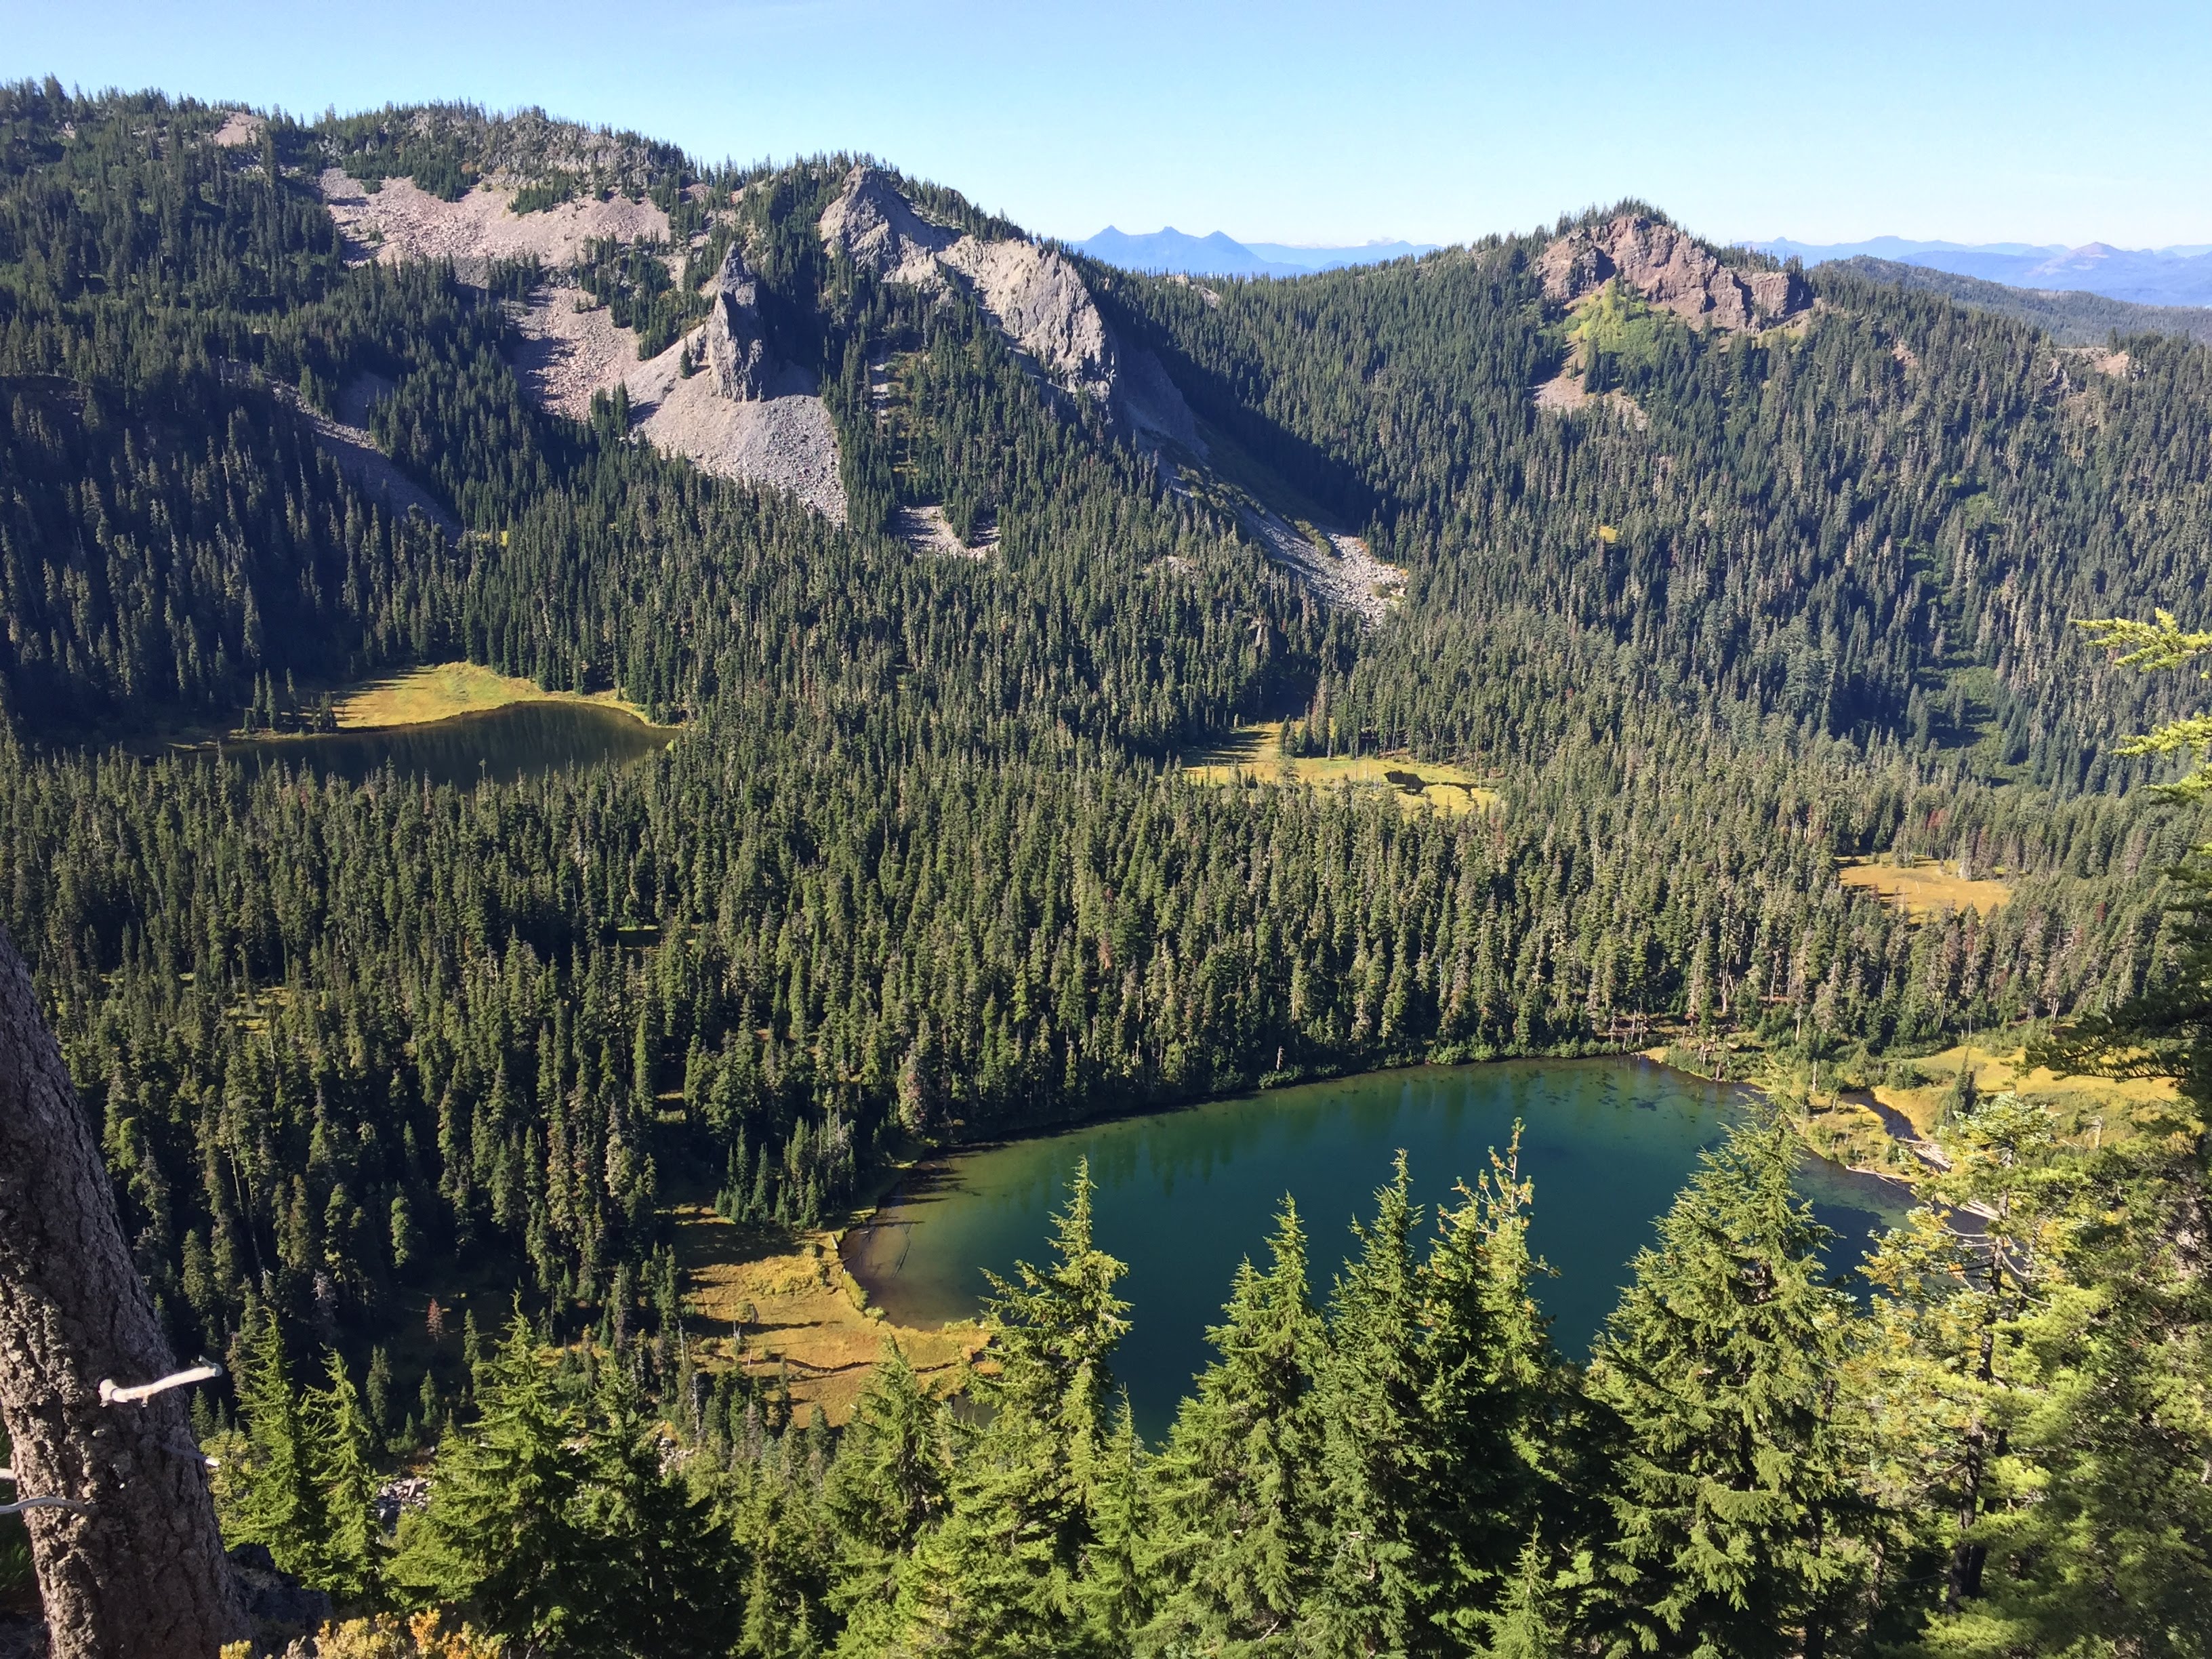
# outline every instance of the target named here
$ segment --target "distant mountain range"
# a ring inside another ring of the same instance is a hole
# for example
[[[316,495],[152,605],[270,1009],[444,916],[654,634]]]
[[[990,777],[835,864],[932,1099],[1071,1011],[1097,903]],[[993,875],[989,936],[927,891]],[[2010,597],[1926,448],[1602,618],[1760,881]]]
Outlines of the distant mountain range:
[[[1305,246],[1273,243],[1243,244],[1218,231],[1200,237],[1169,227],[1151,234],[1128,234],[1109,226],[1091,238],[1071,244],[1079,252],[1125,270],[1198,276],[1288,277],[1347,266],[1377,264],[1435,251],[1435,246],[1397,240],[1378,240],[1354,246]]]
[[[2188,245],[2148,250],[2127,250],[2097,242],[2074,248],[2012,243],[1968,245],[1884,236],[1860,242],[1815,246],[1780,239],[1741,244],[1785,258],[1797,257],[1806,266],[1865,257],[2031,290],[2085,292],[2140,305],[2212,307],[2212,245]]]
[[[2060,345],[2100,345],[2111,336],[2148,332],[2179,335],[2212,345],[2212,307],[2149,307],[2081,290],[2021,289],[1911,263],[1860,255],[1837,263],[1875,279],[1914,290],[1938,294],[1965,306],[2014,317],[2047,331]]]

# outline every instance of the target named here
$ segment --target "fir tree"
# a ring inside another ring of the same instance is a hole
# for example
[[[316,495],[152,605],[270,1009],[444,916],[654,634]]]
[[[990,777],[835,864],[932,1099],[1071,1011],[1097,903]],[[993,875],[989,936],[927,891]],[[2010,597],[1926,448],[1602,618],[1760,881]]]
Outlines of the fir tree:
[[[647,1414],[627,1367],[617,1362],[600,1367],[576,1507],[576,1527],[588,1540],[589,1556],[562,1639],[577,1651],[654,1659],[663,1655],[724,1652],[737,1632],[739,1620],[734,1585],[725,1583],[728,1542],[704,1501],[692,1497],[680,1479],[663,1472],[661,1425]]]
[[[467,1606],[493,1631],[524,1642],[544,1644],[561,1641],[575,1622],[576,1598],[587,1582],[594,1553],[573,1510],[579,1475],[573,1413],[558,1400],[532,1326],[519,1310],[476,1381],[477,1420],[447,1433],[440,1443],[432,1473],[430,1504],[404,1524],[391,1578],[421,1604],[441,1602]]]
[[[1850,1535],[1856,1517],[1855,1453],[1838,1393],[1850,1352],[1854,1314],[1848,1297],[1826,1282],[1819,1250],[1828,1237],[1790,1184],[1798,1153],[1794,1131],[1777,1113],[1734,1128],[1660,1222],[1658,1243],[1637,1256],[1634,1279],[1601,1334],[1589,1374],[1592,1398],[1617,1424],[1611,1488],[1612,1535],[1597,1549],[1592,1616],[1597,1626],[1644,1651],[1738,1659],[1825,1651],[1826,1622],[1851,1571]]]
[[[898,1643],[982,1656],[1016,1656],[1057,1650],[1075,1641],[1084,1624],[1078,1583],[1085,1553],[1096,1539],[1096,1508],[1112,1470],[1104,1407],[1111,1387],[1110,1357],[1126,1327],[1126,1305],[1112,1293],[1123,1266],[1093,1245],[1088,1164],[1079,1164],[1069,1182],[1066,1204],[1054,1218],[1054,1259],[1043,1270],[1019,1261],[1012,1281],[993,1275],[985,1314],[996,1372],[979,1371],[973,1387],[988,1421],[969,1437],[957,1461],[945,1518],[902,1569],[895,1620]]]
[[[898,1564],[944,1512],[952,1466],[952,1425],[946,1407],[932,1397],[895,1340],[886,1340],[884,1354],[856,1403],[824,1489],[823,1505],[839,1539],[839,1576],[832,1602],[849,1619],[865,1620],[881,1610],[896,1587]]]
[[[374,1511],[379,1484],[374,1467],[375,1435],[342,1358],[334,1351],[326,1355],[327,1387],[307,1395],[301,1414],[318,1507],[326,1524],[319,1583],[342,1602],[369,1603],[378,1598],[383,1581],[385,1540]]]
[[[1152,1474],[1125,1394],[1119,1400],[1105,1449],[1105,1462],[1091,1495],[1091,1538],[1083,1552],[1077,1594],[1087,1647],[1094,1652],[1111,1654],[1129,1652],[1135,1633],[1147,1625],[1157,1586],[1147,1546],[1154,1528]]]
[[[249,1304],[238,1350],[237,1388],[245,1433],[244,1452],[224,1474],[222,1522],[226,1537],[236,1543],[258,1543],[267,1547],[279,1567],[318,1584],[326,1581],[331,1564],[326,1559],[328,1522],[318,1486],[299,1392],[293,1382],[279,1322],[273,1309],[257,1300]]]
[[[1518,1124],[1505,1154],[1491,1154],[1491,1168],[1441,1216],[1441,1231],[1420,1274],[1425,1329],[1422,1434],[1431,1450],[1420,1474],[1419,1553],[1433,1575],[1428,1609],[1431,1619],[1465,1641],[1474,1638],[1481,1613],[1522,1563],[1530,1530],[1551,1507],[1559,1483],[1563,1380],[1530,1280],[1540,1267],[1531,1260],[1527,1238],[1533,1184],[1520,1174]]]
[[[1310,1301],[1305,1237],[1294,1205],[1286,1197],[1270,1243],[1271,1263],[1264,1274],[1245,1261],[1237,1269],[1222,1323],[1207,1333],[1218,1353],[1179,1412],[1160,1468],[1156,1570],[1174,1586],[1147,1638],[1167,1649],[1187,1644],[1255,1654],[1291,1651],[1295,1622],[1315,1588],[1322,1438],[1314,1388],[1323,1358],[1324,1330]]]
[[[1309,1602],[1304,1641],[1329,1655],[1408,1651],[1426,1639],[1425,1609],[1443,1564],[1419,1558],[1421,1508],[1431,1465],[1420,1276],[1413,1246],[1421,1213],[1409,1199],[1409,1173],[1401,1151],[1389,1184],[1377,1191],[1375,1219],[1352,1226],[1362,1249],[1336,1282],[1329,1305],[1329,1342],[1319,1385],[1322,1486],[1318,1589]]]
[[[1496,1611],[1485,1618],[1488,1639],[1482,1650],[1491,1659],[1560,1659],[1571,1650],[1565,1627],[1559,1596],[1549,1562],[1537,1534],[1532,1534],[1523,1545],[1507,1583],[1505,1594]]]

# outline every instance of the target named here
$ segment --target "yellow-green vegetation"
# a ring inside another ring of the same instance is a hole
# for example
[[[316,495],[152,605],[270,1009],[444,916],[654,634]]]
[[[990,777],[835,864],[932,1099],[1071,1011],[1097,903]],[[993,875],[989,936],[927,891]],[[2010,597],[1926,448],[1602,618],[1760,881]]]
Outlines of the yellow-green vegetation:
[[[1575,367],[1586,375],[1603,358],[1611,366],[1650,367],[1657,362],[1661,334],[1674,319],[1656,310],[1615,278],[1571,304],[1565,337],[1575,349]]]
[[[1923,1135],[1938,1122],[1946,1101],[1954,1095],[1962,1068],[1970,1066],[1977,1093],[2013,1092],[2043,1103],[2051,1112],[2061,1134],[2068,1139],[2110,1137],[2134,1127],[2139,1119],[2164,1115],[2179,1098],[2174,1084],[2167,1079],[2118,1079],[2056,1074],[2046,1068],[2027,1066],[2023,1045],[2006,1037],[2006,1048],[1959,1045],[1932,1055],[1893,1066],[1916,1073],[1917,1080],[1875,1085],[1871,1093],[1879,1103],[1906,1116]]]
[[[1866,1076],[1850,1068],[1825,1070],[1816,1079],[1800,1069],[1764,1079],[1764,1086],[1779,1099],[1809,1100],[1800,1125],[1811,1149],[1838,1162],[1911,1177],[1925,1167],[1904,1140],[1929,1137],[1960,1097],[1962,1078],[1970,1075],[1978,1097],[2010,1092],[2044,1109],[2060,1138],[2083,1146],[2130,1136],[2150,1122],[2168,1118],[2179,1097],[2169,1079],[2118,1079],[2059,1074],[2026,1064],[2025,1046],[2016,1035],[2001,1034],[1988,1043],[1962,1044],[1917,1059],[1872,1063]]]
[[[1297,784],[1325,788],[1340,787],[1389,791],[1403,807],[1424,803],[1446,814],[1494,810],[1502,799],[1474,773],[1455,765],[1395,756],[1287,757],[1279,749],[1283,721],[1242,726],[1225,742],[1185,756],[1182,770],[1194,781],[1213,786]]]
[[[1955,862],[1925,859],[1900,863],[1878,858],[1847,858],[1839,860],[1839,878],[1845,885],[1866,889],[1917,920],[1946,909],[1959,911],[1972,908],[1984,916],[2006,902],[2012,895],[2011,884],[1994,878],[1965,878]]]
[[[847,1273],[839,1254],[840,1233],[804,1232],[794,1241],[732,1224],[702,1204],[673,1206],[678,1264],[684,1273],[687,1310],[697,1323],[694,1355],[709,1370],[741,1367],[754,1376],[782,1377],[802,1420],[807,1406],[820,1405],[832,1426],[842,1425],[888,1341],[895,1339],[914,1369],[936,1393],[950,1393],[964,1364],[981,1350],[986,1338],[980,1326],[963,1323],[930,1330],[896,1327],[868,1304],[864,1290]]]
[[[336,699],[336,714],[340,729],[371,729],[423,724],[522,702],[557,702],[594,703],[623,710],[645,721],[646,711],[612,691],[588,694],[545,690],[528,679],[501,675],[489,668],[465,661],[415,667],[374,681]]]

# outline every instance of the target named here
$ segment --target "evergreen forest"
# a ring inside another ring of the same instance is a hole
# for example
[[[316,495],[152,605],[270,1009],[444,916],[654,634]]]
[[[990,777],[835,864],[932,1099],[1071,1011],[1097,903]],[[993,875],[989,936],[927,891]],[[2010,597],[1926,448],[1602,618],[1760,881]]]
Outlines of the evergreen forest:
[[[2149,332],[2081,349],[2020,319],[1830,265],[1793,327],[1701,331],[1629,297],[1574,314],[1545,295],[1546,231],[1296,279],[1190,283],[1070,258],[1124,349],[1153,354],[1207,437],[1211,466],[1177,471],[1114,414],[1042,380],[965,289],[902,286],[828,249],[817,228],[858,157],[717,168],[647,139],[454,106],[264,122],[219,144],[228,111],[152,94],[73,94],[52,81],[0,86],[0,896],[106,1158],[127,1235],[176,1352],[227,1366],[195,1408],[226,1533],[334,1600],[325,1655],[695,1656],[2143,1656],[2212,1653],[2212,1219],[2203,1113],[2212,1101],[2201,685],[2193,662],[2212,520],[2212,346]],[[890,1343],[848,1420],[834,1425],[772,1376],[701,1363],[669,1209],[704,1201],[763,1251],[831,1232],[935,1149],[1381,1066],[1648,1049],[1690,1066],[1770,1085],[1661,1221],[1589,1356],[1552,1342],[1526,1229],[1541,1194],[1505,1146],[1439,1209],[1387,1167],[1334,1284],[1308,1268],[1346,1219],[1284,1211],[1236,1277],[1170,1436],[1139,1437],[1113,1374],[1127,1313],[1079,1175],[1036,1260],[990,1290],[986,1350],[950,1399]],[[660,452],[610,397],[576,420],[540,408],[514,368],[522,306],[557,278],[664,349],[706,314],[700,284],[742,248],[775,354],[817,384],[835,430],[847,521]],[[320,722],[332,694],[402,668],[453,662],[633,704],[678,734],[648,759],[457,787],[224,755],[207,736]],[[1819,1098],[1892,1079],[1978,1031],[2064,1071],[2177,1080],[2172,1098],[2096,1127],[1965,1078],[1911,1170],[1918,1208],[1844,1284],[1793,1180]],[[656,204],[690,252],[592,242],[574,265],[362,258],[318,191],[325,168],[452,201],[497,178],[520,215],[615,197]],[[1202,781],[1185,758],[1273,721],[1282,761],[1406,756],[1481,775],[1496,806],[1448,815],[1373,790]],[[1405,581],[1371,623],[1271,560],[1241,502],[1357,532]],[[1873,858],[2005,882],[2004,903],[1908,909],[1837,873]],[[438,512],[398,512],[318,436],[372,382],[374,444]],[[945,188],[898,183],[946,234],[1019,234]],[[924,506],[987,557],[931,557],[898,532]],[[1531,397],[1572,358],[1594,398],[1566,415]]]

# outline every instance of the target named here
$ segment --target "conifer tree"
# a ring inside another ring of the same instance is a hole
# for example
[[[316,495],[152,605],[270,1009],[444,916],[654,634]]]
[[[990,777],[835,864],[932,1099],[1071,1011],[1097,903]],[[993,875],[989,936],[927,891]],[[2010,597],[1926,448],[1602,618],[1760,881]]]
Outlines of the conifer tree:
[[[839,1576],[832,1601],[847,1618],[864,1620],[880,1611],[896,1585],[898,1564],[943,1513],[951,1471],[952,1432],[950,1412],[927,1391],[896,1340],[886,1339],[884,1354],[856,1403],[824,1489],[823,1504],[839,1539]]]
[[[256,1299],[249,1304],[239,1343],[236,1385],[246,1438],[242,1455],[234,1458],[221,1486],[224,1534],[230,1542],[264,1544],[279,1567],[318,1584],[325,1582],[330,1567],[325,1553],[328,1529],[307,1441],[301,1395],[292,1378],[279,1322],[273,1309]]]
[[[983,1314],[1001,1370],[982,1389],[982,1396],[994,1409],[1023,1411],[1052,1429],[1062,1448],[1060,1479],[1069,1516],[1078,1529],[1102,1452],[1114,1386],[1110,1356],[1127,1328],[1127,1305],[1113,1293],[1124,1264],[1095,1248],[1092,1238],[1092,1199],[1096,1189],[1085,1160],[1079,1161],[1068,1182],[1065,1206],[1053,1217],[1054,1261],[1045,1271],[1018,1261],[1012,1281],[986,1272],[991,1291]]]
[[[375,1601],[382,1583],[385,1544],[374,1510],[378,1482],[374,1463],[375,1437],[358,1392],[340,1356],[334,1350],[326,1355],[327,1386],[307,1395],[301,1415],[318,1504],[326,1526],[319,1583],[343,1603]]]
[[[1087,1644],[1099,1653],[1127,1653],[1137,1632],[1147,1625],[1155,1594],[1148,1542],[1154,1529],[1152,1476],[1125,1393],[1117,1402],[1091,1504],[1091,1539],[1084,1550],[1077,1592]]]
[[[1441,1218],[1441,1231],[1420,1273],[1425,1328],[1422,1433],[1431,1450],[1422,1469],[1417,1514],[1420,1554],[1433,1575],[1429,1617],[1462,1641],[1475,1639],[1481,1612],[1522,1563],[1531,1530],[1544,1515],[1558,1484],[1562,1377],[1530,1280],[1537,1270],[1526,1242],[1533,1184],[1520,1174],[1518,1124],[1505,1154],[1491,1153],[1491,1165]]]
[[[391,1577],[419,1604],[449,1603],[469,1607],[490,1631],[525,1642],[547,1644],[562,1640],[575,1621],[575,1599],[587,1578],[594,1553],[573,1511],[579,1474],[577,1455],[568,1446],[574,1431],[574,1413],[558,1400],[532,1326],[518,1308],[503,1338],[483,1366],[476,1385],[477,1419],[447,1434],[437,1449],[428,1509],[406,1520]]]
[[[1850,1348],[1853,1312],[1847,1295],[1827,1283],[1819,1252],[1828,1236],[1790,1184],[1798,1153],[1794,1130],[1776,1113],[1732,1129],[1658,1224],[1659,1240],[1636,1257],[1634,1278],[1601,1336],[1589,1374],[1592,1398],[1614,1421],[1610,1535],[1597,1548],[1590,1620],[1614,1639],[1646,1651],[1734,1659],[1826,1652],[1827,1621],[1851,1571],[1856,1452],[1838,1389]]]
[[[803,1659],[821,1651],[836,1630],[835,1613],[828,1605],[834,1579],[835,1545],[810,1447],[819,1442],[808,1430],[789,1427],[762,1443],[759,1455],[742,1462],[733,1473],[735,1491],[728,1501],[728,1531],[743,1544],[731,1570],[744,1573],[744,1613],[735,1651],[751,1659]]]
[[[1286,1196],[1269,1243],[1272,1261],[1265,1273],[1241,1262],[1220,1323],[1207,1334],[1219,1357],[1198,1377],[1194,1393],[1183,1402],[1160,1461],[1156,1571],[1174,1585],[1147,1638],[1166,1647],[1184,1644],[1257,1654],[1291,1651],[1294,1625],[1316,1583],[1322,1436],[1315,1392],[1326,1333],[1310,1300],[1305,1237],[1294,1204]]]
[[[1329,1340],[1319,1387],[1323,1488],[1317,1590],[1310,1601],[1304,1641],[1323,1654],[1411,1651],[1426,1638],[1425,1611],[1440,1563],[1421,1559],[1421,1507],[1431,1463],[1420,1274],[1413,1245],[1421,1212],[1411,1201],[1406,1157],[1399,1152],[1390,1183],[1377,1191],[1374,1221],[1352,1224],[1361,1251],[1338,1279],[1329,1304]]]
[[[577,1503],[576,1522],[589,1551],[565,1639],[576,1651],[654,1659],[662,1655],[725,1651],[738,1627],[733,1586],[724,1583],[726,1543],[707,1504],[662,1469],[660,1424],[647,1414],[628,1367],[616,1362],[599,1368]]]
[[[902,1569],[895,1621],[898,1643],[983,1656],[1016,1656],[1056,1650],[1076,1640],[1084,1623],[1078,1583],[1085,1552],[1096,1538],[1096,1506],[1112,1469],[1104,1407],[1112,1389],[1110,1357],[1126,1327],[1126,1304],[1113,1294],[1123,1265],[1094,1247],[1091,1182],[1086,1161],[1070,1176],[1066,1205],[1054,1218],[1054,1261],[1043,1270],[1019,1261],[1012,1281],[993,1274],[984,1316],[996,1371],[980,1370],[972,1386],[989,1420],[968,1437],[957,1462],[946,1516]]]
[[[1560,1659],[1571,1650],[1555,1579],[1538,1534],[1533,1533],[1522,1546],[1507,1583],[1505,1594],[1496,1612],[1485,1616],[1488,1638],[1483,1650],[1490,1659]]]

